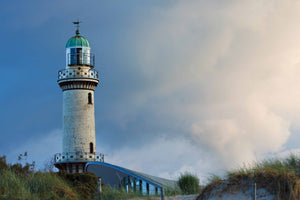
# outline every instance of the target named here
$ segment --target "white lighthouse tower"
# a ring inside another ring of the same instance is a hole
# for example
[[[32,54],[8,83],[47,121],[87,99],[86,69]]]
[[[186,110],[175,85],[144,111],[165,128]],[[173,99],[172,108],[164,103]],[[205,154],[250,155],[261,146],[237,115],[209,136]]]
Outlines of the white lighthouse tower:
[[[94,91],[99,81],[98,76],[98,72],[94,69],[95,61],[95,56],[91,53],[91,49],[87,39],[80,35],[79,26],[79,22],[72,22],[77,25],[76,35],[69,39],[66,45],[66,67],[58,72],[58,79],[57,81],[63,92],[63,152],[55,155],[55,165],[58,169],[72,173],[73,172],[84,172],[85,164],[90,161],[104,161],[104,155],[96,153],[95,128],[94,99]]]

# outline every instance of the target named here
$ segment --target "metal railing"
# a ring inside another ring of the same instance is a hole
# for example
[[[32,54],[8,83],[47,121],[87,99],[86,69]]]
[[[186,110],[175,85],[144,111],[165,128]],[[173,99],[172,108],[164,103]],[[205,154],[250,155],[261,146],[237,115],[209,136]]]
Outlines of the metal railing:
[[[98,79],[98,72],[94,69],[85,70],[71,69],[63,69],[58,71],[58,79],[73,78],[87,78]]]
[[[98,153],[79,152],[78,152],[70,152],[66,153],[56,153],[54,156],[54,162],[56,163],[72,161],[79,161],[77,162],[84,161],[82,162],[89,161],[95,161],[104,162],[104,154]]]
[[[85,66],[95,66],[95,55],[92,53],[69,53],[67,56],[67,65],[72,66],[76,65]]]

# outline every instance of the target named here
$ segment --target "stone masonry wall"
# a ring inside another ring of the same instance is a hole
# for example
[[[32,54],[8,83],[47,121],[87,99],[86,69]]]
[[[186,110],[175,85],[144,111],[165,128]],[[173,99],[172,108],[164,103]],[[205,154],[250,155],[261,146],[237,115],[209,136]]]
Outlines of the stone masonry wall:
[[[63,92],[63,153],[74,152],[90,152],[90,143],[93,142],[93,152],[95,152],[95,129],[94,106],[94,91],[90,90],[81,89],[76,89],[74,90],[67,90]],[[91,93],[92,99],[92,104],[89,104],[88,97],[88,93]]]

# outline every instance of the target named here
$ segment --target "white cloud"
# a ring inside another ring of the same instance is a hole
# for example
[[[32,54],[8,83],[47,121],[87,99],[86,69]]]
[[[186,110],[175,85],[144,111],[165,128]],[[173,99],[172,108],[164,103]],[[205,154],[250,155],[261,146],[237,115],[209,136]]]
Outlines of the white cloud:
[[[176,6],[154,10],[155,17],[147,20],[144,24],[137,28],[137,36],[133,54],[139,66],[131,70],[139,71],[147,84],[140,90],[136,90],[128,101],[131,101],[127,109],[137,116],[142,112],[147,115],[160,112],[161,116],[157,121],[171,119],[173,123],[167,123],[180,128],[181,133],[169,132],[165,134],[171,137],[185,138],[181,144],[181,140],[161,141],[154,139],[147,144],[147,148],[137,151],[133,148],[121,149],[117,153],[123,157],[114,157],[112,161],[139,169],[145,169],[150,170],[151,161],[158,160],[162,168],[166,169],[162,163],[169,162],[169,171],[173,172],[193,166],[196,171],[209,172],[215,167],[215,160],[219,161],[217,166],[227,168],[252,161],[263,156],[267,153],[282,151],[291,133],[289,128],[300,123],[300,108],[299,100],[300,94],[300,41],[299,37],[300,3],[295,1],[232,1],[225,3],[214,3],[210,1],[179,1]],[[176,152],[178,147],[188,154],[183,161],[173,163],[176,153],[166,155],[171,149]],[[205,168],[196,162],[204,160],[208,163]],[[138,160],[142,160],[149,165],[142,165]],[[203,159],[212,155],[212,161]],[[156,170],[165,175],[165,170]],[[161,147],[171,145],[166,149]],[[187,166],[187,162],[194,163]],[[132,163],[137,163],[135,167]],[[157,158],[159,154],[163,155]]]
[[[171,179],[176,180],[180,174],[187,171],[195,174],[201,178],[206,179],[207,178],[207,174],[201,172],[206,171],[207,163],[217,163],[216,160],[203,154],[198,147],[192,144],[191,142],[184,138],[179,137],[171,139],[163,138],[158,138],[139,148],[135,148],[125,147],[113,152],[106,157],[104,161],[133,170],[153,175]],[[210,172],[216,172],[215,169]],[[221,168],[216,168],[219,170]]]

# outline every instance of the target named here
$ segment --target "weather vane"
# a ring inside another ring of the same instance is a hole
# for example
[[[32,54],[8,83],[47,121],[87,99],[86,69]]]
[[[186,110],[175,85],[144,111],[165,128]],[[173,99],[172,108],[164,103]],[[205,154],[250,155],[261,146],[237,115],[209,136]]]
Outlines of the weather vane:
[[[77,27],[78,30],[80,26],[79,24],[82,23],[78,20],[72,23]]]
[[[79,29],[80,25],[78,24],[82,23],[78,20],[72,23],[77,27],[76,34],[77,36],[81,34],[80,33]]]

